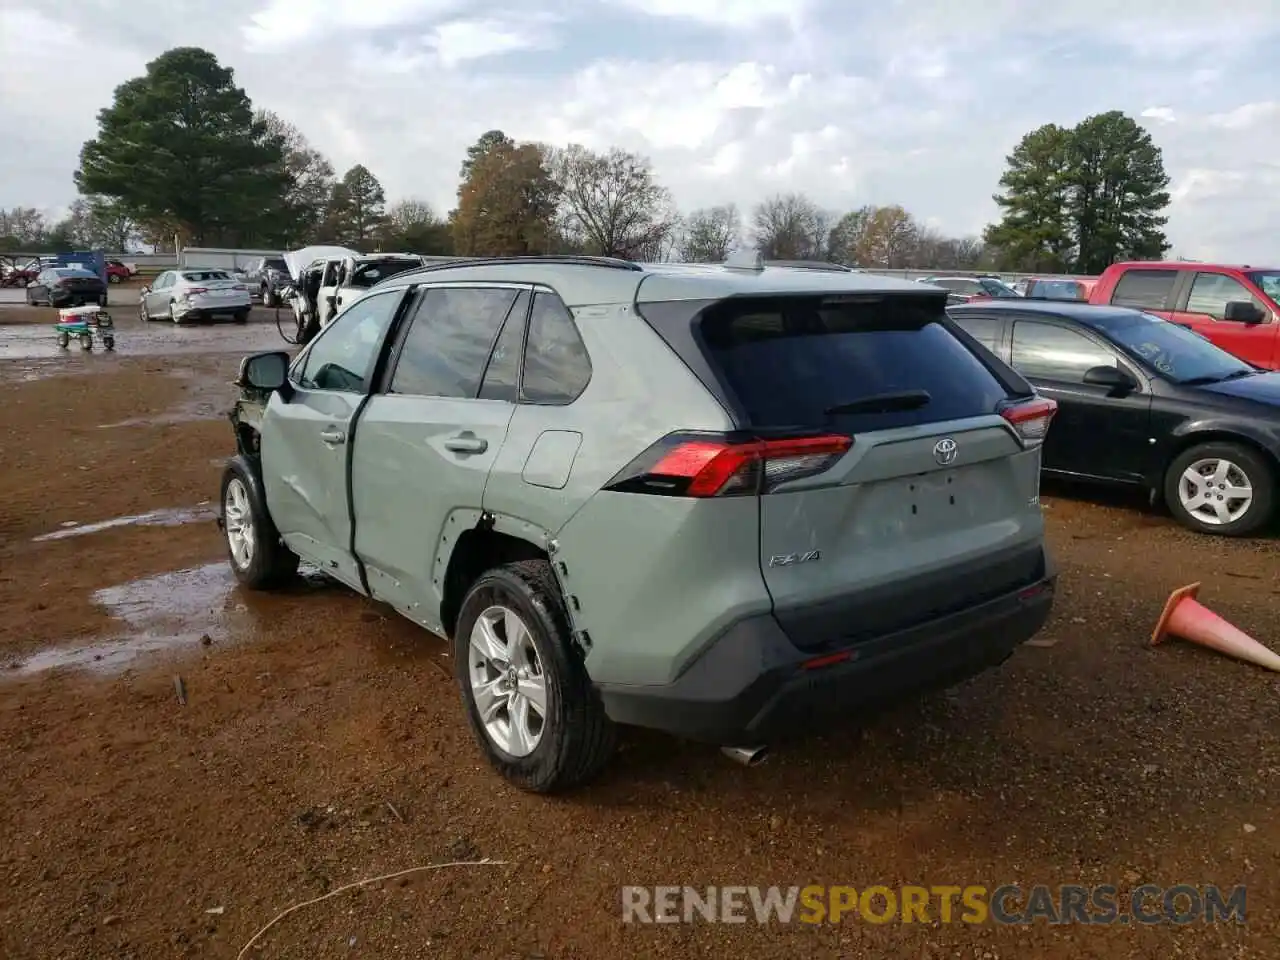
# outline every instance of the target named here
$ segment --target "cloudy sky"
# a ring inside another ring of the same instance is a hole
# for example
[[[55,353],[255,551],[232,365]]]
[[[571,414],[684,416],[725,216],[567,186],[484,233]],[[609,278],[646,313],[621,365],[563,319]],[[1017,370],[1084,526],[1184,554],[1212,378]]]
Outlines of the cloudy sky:
[[[802,190],[833,210],[897,202],[948,234],[977,233],[996,213],[991,199],[1006,155],[1023,133],[1045,122],[1072,124],[1092,113],[1121,108],[1149,126],[1173,180],[1169,232],[1178,256],[1253,262],[1280,260],[1280,0],[973,0],[881,0],[874,4],[813,0],[245,0],[0,0],[0,206],[64,207],[74,196],[71,171],[113,89],[169,46],[198,45],[213,50],[255,101],[293,121],[339,170],[361,161],[381,179],[391,200],[415,195],[445,212],[453,203],[462,151],[483,131],[497,127],[518,139],[620,146],[647,154],[683,208],[734,201],[744,207],[773,192]]]

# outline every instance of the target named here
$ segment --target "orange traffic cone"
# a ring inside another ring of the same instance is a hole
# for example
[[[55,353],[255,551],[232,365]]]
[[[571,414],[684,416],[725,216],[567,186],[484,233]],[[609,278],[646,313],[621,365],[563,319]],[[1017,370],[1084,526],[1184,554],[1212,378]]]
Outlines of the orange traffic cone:
[[[1171,634],[1239,659],[1273,671],[1280,672],[1280,656],[1202,605],[1195,598],[1201,585],[1198,581],[1171,592],[1151,639],[1151,645],[1155,646]]]

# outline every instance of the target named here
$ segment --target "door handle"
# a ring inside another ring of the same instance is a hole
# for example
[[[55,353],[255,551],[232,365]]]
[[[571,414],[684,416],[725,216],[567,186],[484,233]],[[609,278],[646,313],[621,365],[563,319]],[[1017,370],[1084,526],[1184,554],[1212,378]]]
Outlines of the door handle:
[[[473,436],[463,435],[447,439],[443,444],[446,449],[457,453],[478,454],[487,451],[488,444],[486,440]]]
[[[344,444],[346,440],[346,434],[342,431],[330,429],[322,432],[320,435],[321,441],[328,445],[333,446]]]

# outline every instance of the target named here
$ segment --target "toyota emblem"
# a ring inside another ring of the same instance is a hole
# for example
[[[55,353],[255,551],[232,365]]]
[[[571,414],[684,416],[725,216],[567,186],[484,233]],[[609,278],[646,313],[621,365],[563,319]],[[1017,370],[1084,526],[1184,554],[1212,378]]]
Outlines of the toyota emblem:
[[[940,440],[934,445],[933,450],[934,457],[938,464],[943,465],[949,465],[955,460],[957,453],[957,445],[954,439],[948,437]]]

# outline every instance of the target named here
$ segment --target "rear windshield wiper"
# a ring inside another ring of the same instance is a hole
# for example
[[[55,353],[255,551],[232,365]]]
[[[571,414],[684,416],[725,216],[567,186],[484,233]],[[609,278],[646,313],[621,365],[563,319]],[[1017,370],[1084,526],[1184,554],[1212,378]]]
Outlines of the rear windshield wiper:
[[[885,413],[915,410],[927,405],[931,400],[930,392],[923,390],[910,390],[906,391],[890,392],[873,395],[857,400],[831,406],[824,410],[824,415],[872,413]]]

